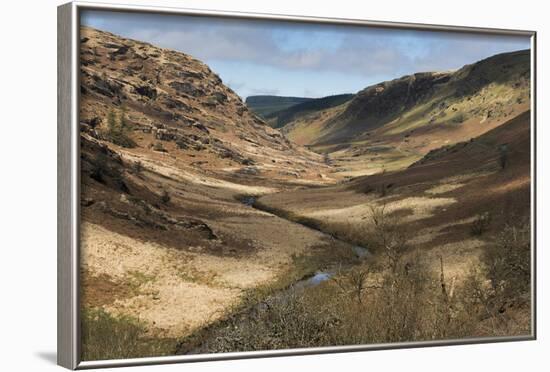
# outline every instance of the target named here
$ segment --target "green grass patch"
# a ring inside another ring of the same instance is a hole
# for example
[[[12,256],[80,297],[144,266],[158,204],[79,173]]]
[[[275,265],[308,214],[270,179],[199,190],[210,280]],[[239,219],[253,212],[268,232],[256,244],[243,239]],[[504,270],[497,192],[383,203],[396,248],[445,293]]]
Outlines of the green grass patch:
[[[133,358],[172,355],[175,353],[176,343],[175,339],[163,338],[155,338],[147,336],[145,324],[141,322],[137,319],[129,316],[114,316],[101,309],[85,309],[82,313],[82,325],[81,329],[82,351],[82,360],[89,361],[97,360]]]
[[[132,278],[134,280],[140,284],[144,284],[148,282],[152,281],[156,278],[152,275],[149,275],[139,271],[130,271],[129,274]]]

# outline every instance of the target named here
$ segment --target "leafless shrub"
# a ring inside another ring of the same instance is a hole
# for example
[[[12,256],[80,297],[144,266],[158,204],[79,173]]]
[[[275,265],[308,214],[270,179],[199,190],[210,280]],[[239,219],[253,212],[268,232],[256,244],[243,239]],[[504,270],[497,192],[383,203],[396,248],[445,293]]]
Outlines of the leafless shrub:
[[[507,225],[497,237],[495,242],[488,247],[482,257],[482,267],[472,267],[461,288],[460,299],[464,312],[470,314],[470,319],[476,320],[476,326],[482,329],[483,334],[490,335],[503,335],[518,334],[527,332],[530,326],[529,318],[512,319],[508,312],[509,308],[521,308],[529,305],[530,283],[530,230],[527,224],[516,226]]]
[[[525,224],[520,226],[507,226],[497,237],[496,242],[487,248],[483,257],[483,260],[487,270],[487,278],[490,282],[492,302],[494,307],[503,312],[507,306],[517,302],[525,301],[530,289],[531,258],[530,231],[529,225]]]
[[[473,266],[466,278],[459,281],[456,276],[449,276],[443,254],[439,257],[437,265],[419,249],[413,251],[408,244],[409,232],[382,205],[371,207],[372,228],[365,232],[382,261],[365,263],[337,272],[333,278],[315,287],[276,296],[266,301],[264,306],[247,317],[238,316],[212,337],[204,350],[208,352],[270,349],[433,340],[481,336],[520,334],[529,329],[529,320],[516,320],[502,313],[502,309],[519,303],[529,293],[529,229],[525,227],[510,227],[505,229],[485,255],[482,265]]]
[[[362,299],[364,292],[381,288],[380,284],[376,283],[368,283],[366,282],[370,272],[370,268],[366,267],[359,267],[361,268],[352,269],[344,275],[336,275],[333,279],[341,292],[341,293],[349,296],[357,301],[357,303],[362,304],[363,300]]]
[[[400,225],[398,220],[387,213],[385,204],[380,206],[374,205],[370,206],[371,214],[371,220],[373,224],[373,230],[372,235],[374,248],[380,251],[386,257],[388,267],[392,273],[396,272],[400,261],[407,248],[410,237],[408,232],[404,226]]]

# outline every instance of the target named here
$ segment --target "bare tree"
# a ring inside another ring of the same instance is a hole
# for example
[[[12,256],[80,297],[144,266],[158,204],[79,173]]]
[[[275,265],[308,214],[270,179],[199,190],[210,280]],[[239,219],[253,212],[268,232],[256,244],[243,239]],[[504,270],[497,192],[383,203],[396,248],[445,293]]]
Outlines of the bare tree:
[[[360,304],[362,304],[362,299],[364,292],[370,289],[378,289],[382,287],[379,283],[369,284],[367,282],[368,275],[370,274],[370,268],[363,268],[352,270],[343,275],[336,275],[333,279],[343,294],[348,295],[356,300]]]
[[[372,219],[374,229],[373,234],[374,242],[379,250],[380,248],[387,259],[388,267],[392,273],[395,273],[398,269],[402,257],[406,250],[408,244],[409,238],[408,234],[405,228],[399,224],[397,220],[388,215],[385,204],[379,206],[374,205],[370,207],[371,211],[371,221]]]

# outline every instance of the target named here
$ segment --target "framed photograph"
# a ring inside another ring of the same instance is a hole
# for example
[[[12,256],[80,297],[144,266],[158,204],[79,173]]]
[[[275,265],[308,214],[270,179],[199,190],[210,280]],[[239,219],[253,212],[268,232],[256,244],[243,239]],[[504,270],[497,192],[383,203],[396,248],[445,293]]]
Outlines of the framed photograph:
[[[58,7],[58,364],[71,369],[493,342],[532,340],[536,338],[535,289],[535,31],[527,31],[256,14],[72,2]]]

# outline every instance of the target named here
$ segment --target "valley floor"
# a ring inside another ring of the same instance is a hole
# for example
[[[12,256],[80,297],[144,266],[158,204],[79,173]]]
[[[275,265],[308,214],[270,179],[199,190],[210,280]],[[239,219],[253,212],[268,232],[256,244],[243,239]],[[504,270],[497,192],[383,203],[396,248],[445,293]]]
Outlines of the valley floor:
[[[362,287],[377,287],[388,280],[387,258],[377,239],[377,216],[391,222],[393,231],[406,236],[398,261],[408,270],[418,264],[430,285],[417,290],[423,297],[412,298],[410,306],[422,299],[441,307],[439,286],[449,286],[451,293],[463,291],[474,269],[483,267],[484,253],[497,241],[504,227],[528,222],[530,207],[529,112],[471,142],[458,145],[404,170],[380,173],[335,184],[333,180],[311,179],[308,186],[290,182],[271,182],[267,179],[257,179],[252,183],[229,177],[218,177],[169,166],[169,162],[129,150],[120,151],[123,162],[140,161],[144,170],[126,176],[125,182],[134,190],[132,198],[122,192],[109,196],[103,186],[90,182],[84,185],[82,237],[82,305],[90,314],[86,321],[92,324],[103,316],[110,317],[114,323],[125,321],[139,329],[138,336],[146,342],[156,341],[155,347],[127,349],[123,355],[106,353],[103,349],[84,348],[87,359],[257,349],[400,341],[399,337],[363,330],[361,334],[332,334],[331,338],[299,339],[257,340],[256,344],[236,342],[244,337],[253,340],[248,327],[258,327],[266,334],[286,335],[290,330],[268,328],[286,320],[275,319],[271,309],[257,315],[259,302],[287,317],[281,307],[292,303],[291,312],[305,314],[303,319],[291,319],[303,326],[320,321],[319,314],[310,314],[304,308],[321,301],[324,314],[344,305],[355,313],[344,311],[338,321],[322,318],[322,327],[329,327],[330,321],[348,323],[360,316],[376,316],[363,309],[365,302],[380,310],[382,298],[392,298],[396,293],[377,294]],[[465,322],[466,299],[448,312],[447,326],[434,329],[411,321],[414,326],[430,330],[418,334],[401,331],[406,341],[460,337],[529,334],[529,301],[509,301],[502,305],[511,308],[497,316],[489,315]],[[333,279],[309,289],[297,300],[280,299],[277,294],[292,288],[292,284],[329,267]],[[508,143],[509,160],[504,169],[500,164],[496,143]],[[350,249],[354,245],[365,247],[374,255],[366,260],[358,260]],[[158,202],[158,192],[145,186],[157,183],[172,196],[166,203]],[[353,284],[346,286],[357,272],[362,274],[356,301],[353,293]],[[415,314],[425,322],[441,322],[430,310],[430,318]],[[452,328],[450,319],[468,327]],[[303,329],[309,334],[316,335],[313,329]],[[481,286],[487,286],[487,279],[482,279]],[[480,223],[480,231],[473,230]]]

